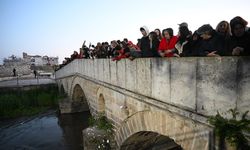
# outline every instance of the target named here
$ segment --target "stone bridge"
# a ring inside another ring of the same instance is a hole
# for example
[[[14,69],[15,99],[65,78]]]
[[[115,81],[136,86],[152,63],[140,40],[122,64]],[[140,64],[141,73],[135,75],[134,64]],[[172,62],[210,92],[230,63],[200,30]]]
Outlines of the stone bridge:
[[[228,110],[231,108],[236,108],[242,113],[250,109],[250,61],[249,57],[232,57],[198,58],[192,57],[190,58],[142,58],[131,61],[126,59],[116,62],[106,59],[78,59],[65,66],[56,72],[56,79],[60,89],[65,91],[68,95],[73,108],[64,112],[72,112],[80,110],[90,110],[93,116],[99,112],[104,112],[106,116],[113,124],[115,128],[115,139],[119,149],[138,149],[149,146],[153,138],[159,148],[167,145],[180,146],[186,150],[205,150],[216,149],[213,131],[213,127],[208,124],[207,120],[210,115],[215,115],[218,110],[224,116],[229,116]],[[161,141],[162,136],[168,137]]]

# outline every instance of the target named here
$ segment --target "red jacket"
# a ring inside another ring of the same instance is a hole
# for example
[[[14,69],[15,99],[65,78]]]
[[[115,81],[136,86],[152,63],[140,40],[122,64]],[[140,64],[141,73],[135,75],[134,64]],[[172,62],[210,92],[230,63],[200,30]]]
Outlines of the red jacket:
[[[170,40],[171,41],[167,41],[166,38],[162,38],[161,42],[160,42],[158,50],[159,52],[162,51],[169,50],[175,48],[175,45],[178,40],[177,36],[173,36]],[[165,57],[173,57],[173,53],[167,53],[169,54],[165,54]]]
[[[122,49],[118,51],[119,55],[112,59],[112,61],[118,61],[124,58],[127,58],[128,56],[125,52],[125,51],[126,50]]]

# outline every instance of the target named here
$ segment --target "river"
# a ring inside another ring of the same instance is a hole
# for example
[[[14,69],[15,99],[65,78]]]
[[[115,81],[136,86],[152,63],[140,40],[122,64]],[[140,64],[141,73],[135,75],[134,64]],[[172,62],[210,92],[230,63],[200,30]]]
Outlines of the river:
[[[0,150],[83,150],[83,145],[82,130],[88,127],[88,118],[90,117],[90,113],[88,112],[61,115],[56,113],[55,111],[49,111],[49,112],[33,117],[20,120],[13,122],[9,122],[1,125],[0,130]]]

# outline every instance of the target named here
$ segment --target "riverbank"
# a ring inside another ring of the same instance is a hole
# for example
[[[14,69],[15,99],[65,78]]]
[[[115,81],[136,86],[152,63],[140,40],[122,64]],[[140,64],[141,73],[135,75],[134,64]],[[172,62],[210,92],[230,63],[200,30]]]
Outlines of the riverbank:
[[[17,88],[1,88],[0,91],[0,120],[4,120],[14,118],[26,116],[31,116],[47,110],[53,108],[57,108],[59,99],[63,97],[59,94],[57,86],[54,84],[47,84],[49,85],[32,86],[28,88],[23,87]]]

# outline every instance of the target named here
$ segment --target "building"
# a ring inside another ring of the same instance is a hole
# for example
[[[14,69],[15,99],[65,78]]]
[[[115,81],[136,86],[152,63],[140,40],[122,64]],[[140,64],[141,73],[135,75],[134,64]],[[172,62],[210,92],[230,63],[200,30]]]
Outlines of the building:
[[[34,55],[28,55],[28,54],[24,52],[23,55],[23,59],[31,65],[36,66],[46,66],[46,65],[50,66],[54,66],[59,64],[58,61],[58,57],[50,57],[46,56]]]
[[[13,72],[14,67],[15,68],[19,76],[28,75],[29,75],[33,74],[33,70],[37,70],[39,74],[40,72],[42,73],[49,74],[54,73],[55,65],[56,67],[59,63],[58,62],[58,57],[52,57],[36,55],[28,55],[27,53],[23,52],[23,58],[17,58],[17,57],[13,55],[8,58],[5,58],[3,62],[3,65],[0,66],[0,77],[5,77],[12,76]]]

